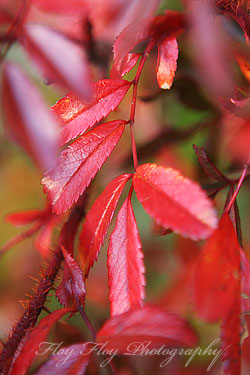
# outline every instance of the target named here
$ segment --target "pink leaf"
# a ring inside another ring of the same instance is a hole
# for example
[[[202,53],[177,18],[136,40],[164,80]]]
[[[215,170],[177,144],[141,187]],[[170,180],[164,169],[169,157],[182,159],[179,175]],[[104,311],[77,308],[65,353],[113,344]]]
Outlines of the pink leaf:
[[[194,273],[194,294],[196,309],[200,317],[209,322],[213,322],[226,317],[233,305],[236,297],[236,293],[239,287],[240,277],[240,259],[239,246],[233,225],[226,213],[222,218],[217,229],[208,240],[199,256]]]
[[[142,306],[142,301],[144,297],[144,291],[145,281],[144,274],[145,270],[143,262],[143,254],[141,250],[141,245],[136,222],[132,207],[131,200],[132,191],[130,192],[119,212],[116,223],[115,229],[111,235],[108,250],[108,264],[109,286],[110,290],[109,297],[111,308],[111,316],[115,316],[135,308]]]
[[[64,309],[57,310],[50,314],[44,318],[39,322],[38,326],[33,329],[28,339],[23,346],[19,355],[15,361],[12,369],[10,375],[25,375],[33,360],[36,355],[39,351],[40,345],[44,342],[48,335],[50,330],[55,323],[64,315],[72,311],[72,309],[66,308]]]
[[[38,371],[36,371],[36,375],[84,375],[90,358],[90,349],[87,344],[81,343],[73,345],[64,347],[59,347],[58,351],[52,354],[52,355]],[[47,349],[47,347],[41,348],[40,353],[41,353]]]
[[[67,90],[71,90],[76,94],[85,99],[90,100],[92,91],[91,86],[90,73],[87,60],[83,48],[82,48],[63,35],[56,31],[47,27],[40,25],[29,25],[24,29],[23,40],[22,40],[27,51],[30,55],[32,59],[50,81],[57,83]]]
[[[54,212],[60,214],[66,211],[79,197],[84,191],[114,149],[124,131],[125,120],[116,120],[101,125],[90,131],[79,139],[75,141],[65,150],[59,156],[56,167],[51,171],[46,174],[42,181],[46,193],[48,193],[48,199],[52,204]]]
[[[36,375],[84,375],[90,358],[90,349],[87,344],[81,343],[73,345],[64,347],[60,347],[58,351],[52,354],[52,355],[38,371],[36,371]],[[49,347],[44,347],[46,348],[41,348],[40,353],[41,353]]]
[[[100,80],[93,85],[93,96],[91,102],[85,102],[76,97],[71,95],[67,95],[62,99],[60,100],[51,108],[53,113],[58,117],[62,124],[61,144],[63,144],[83,133],[90,127],[91,127],[105,117],[118,106],[126,94],[131,84],[131,83],[125,80],[111,80],[108,79],[104,80]]]
[[[84,269],[87,276],[90,268],[96,260],[105,237],[119,199],[126,183],[132,176],[131,174],[126,174],[119,176],[112,181],[94,203],[87,215],[80,236],[79,250],[82,269]]]
[[[69,254],[63,246],[61,246],[65,260],[63,279],[57,290],[56,294],[61,304],[68,307],[74,303],[76,306],[81,302],[83,306],[85,302],[85,289],[82,272],[74,258]]]
[[[156,71],[157,75],[157,80],[160,88],[165,89],[170,89],[172,85],[175,74],[177,68],[178,50],[178,45],[176,39],[169,39],[168,37],[159,44],[158,49],[158,58]]]
[[[112,318],[106,322],[97,334],[97,343],[107,343],[105,348],[115,348],[121,353],[128,353],[135,349],[135,345],[132,344],[136,342],[142,343],[146,341],[148,342],[147,348],[155,348],[164,345],[195,345],[197,339],[192,329],[188,326],[187,322],[174,314],[169,313],[155,306],[147,305],[147,306],[126,312]]]
[[[183,177],[178,171],[171,168],[166,168],[152,164],[145,164],[138,167],[133,178],[133,185],[137,196],[144,208],[153,219],[159,224],[176,232],[189,237],[195,240],[208,237],[217,226],[217,217],[211,203],[197,183]]]
[[[2,103],[7,132],[13,139],[17,141],[36,162],[41,167],[45,170],[54,165],[56,157],[57,147],[57,127],[55,122],[48,110],[39,93],[23,72],[14,64],[5,62],[3,69],[2,92]]]

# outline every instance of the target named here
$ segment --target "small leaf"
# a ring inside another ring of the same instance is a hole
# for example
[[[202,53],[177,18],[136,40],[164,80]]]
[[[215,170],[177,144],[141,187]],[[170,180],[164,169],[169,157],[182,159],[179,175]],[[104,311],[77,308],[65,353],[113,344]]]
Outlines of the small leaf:
[[[228,215],[224,214],[220,222],[219,226],[205,244],[198,258],[196,268],[194,274],[194,295],[196,310],[200,317],[209,322],[213,322],[226,317],[233,305],[239,285],[240,279],[240,259],[239,246],[233,225]]]
[[[44,318],[39,322],[38,326],[33,329],[28,339],[23,346],[19,355],[16,359],[10,374],[13,375],[25,375],[27,372],[34,358],[39,351],[41,343],[43,343],[47,337],[51,328],[56,322],[58,320],[64,315],[72,311],[72,309],[67,308],[63,309],[57,310],[50,314]]]
[[[110,290],[109,297],[111,308],[111,316],[118,315],[135,308],[142,306],[142,302],[145,294],[144,290],[145,282],[144,274],[145,270],[143,262],[143,255],[137,226],[131,203],[131,191],[125,201],[119,212],[114,230],[110,237],[108,252],[108,266],[109,286]]]
[[[43,179],[44,191],[48,194],[48,198],[53,207],[53,211],[60,214],[68,210],[84,191],[114,149],[124,131],[125,120],[116,120],[101,125],[90,131],[79,139],[75,141],[65,150],[60,154],[55,168],[47,173]]]
[[[175,74],[177,68],[178,50],[178,45],[176,39],[169,39],[168,37],[159,44],[158,49],[158,58],[156,71],[157,75],[157,80],[160,88],[165,89],[170,89],[172,85]]]
[[[8,134],[12,138],[23,147],[28,154],[32,157],[39,166],[45,170],[55,164],[57,149],[57,126],[53,118],[47,108],[35,86],[31,83],[24,73],[18,67],[11,63],[5,62],[3,66],[2,95],[2,106]]]
[[[65,307],[69,307],[73,304],[76,306],[81,302],[83,306],[85,302],[85,289],[82,272],[74,258],[71,256],[63,246],[61,246],[65,261],[63,278],[61,283],[57,289],[56,294],[61,304],[65,306]]]
[[[217,226],[217,220],[216,213],[211,203],[197,183],[183,177],[178,171],[171,168],[166,168],[152,164],[145,164],[138,167],[133,178],[133,185],[137,196],[144,208],[155,221],[167,229],[171,229],[176,232],[195,240],[208,237]]]
[[[130,174],[124,174],[119,176],[112,181],[94,203],[87,215],[80,236],[79,250],[81,266],[85,271],[87,277],[90,268],[97,259],[101,247],[108,230],[109,225],[111,221],[120,196],[124,188],[126,183],[133,176]]]
[[[37,372],[36,370],[36,375],[84,375],[86,371],[90,357],[90,353],[91,351],[87,344],[83,343],[79,343],[71,346],[61,347],[57,352],[53,353],[51,357],[41,366]],[[41,348],[40,352],[45,349],[45,350],[49,347],[44,347],[46,348]]]
[[[105,80],[100,80],[93,85],[93,96],[90,102],[83,101],[72,95],[67,95],[56,103],[51,109],[53,113],[57,116],[62,125],[61,143],[64,144],[81,134],[105,117],[118,106],[126,94],[131,84],[131,83],[125,80],[115,80],[107,79]]]
[[[30,55],[32,59],[43,73],[50,81],[57,83],[62,86],[62,89],[71,90],[76,94],[86,100],[90,100],[92,90],[91,86],[90,73],[87,60],[83,48],[82,48],[60,33],[43,25],[29,25],[23,29],[22,41],[27,51]]]
[[[193,331],[189,326],[186,321],[174,314],[166,312],[155,306],[147,305],[147,306],[129,311],[114,317],[107,321],[100,330],[97,335],[97,343],[106,343],[105,348],[115,348],[121,353],[128,353],[135,350],[135,342],[140,343],[146,342],[150,344],[146,348],[155,348],[163,345],[195,345],[197,339]]]
[[[27,211],[22,211],[16,212],[6,215],[5,220],[6,222],[11,224],[17,227],[21,227],[32,223],[36,221],[39,221],[45,216],[43,211],[39,210],[25,210]]]
[[[217,181],[225,183],[228,183],[228,179],[220,172],[209,158],[205,150],[201,147],[194,145],[193,146],[194,150],[197,156],[199,162],[202,168],[208,177],[209,177]]]
[[[133,68],[136,64],[141,55],[142,54],[136,53],[129,53],[123,63],[120,74],[118,73],[120,72],[116,71],[116,65],[113,65],[113,66],[110,73],[110,78],[113,79],[117,79],[121,78]]]

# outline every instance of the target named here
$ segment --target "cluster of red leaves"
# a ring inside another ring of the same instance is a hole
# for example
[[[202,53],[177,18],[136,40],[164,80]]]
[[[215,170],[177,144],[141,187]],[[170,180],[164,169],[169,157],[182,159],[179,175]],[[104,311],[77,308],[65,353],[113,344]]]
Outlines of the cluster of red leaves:
[[[39,348],[39,344],[45,340],[53,324],[65,314],[83,310],[85,303],[85,283],[91,267],[97,259],[125,186],[131,180],[131,187],[118,213],[114,229],[109,238],[107,258],[110,308],[111,317],[98,332],[93,344],[80,343],[66,349],[74,349],[74,355],[57,370],[56,363],[60,358],[51,358],[38,370],[37,374],[47,374],[53,367],[53,373],[68,374],[84,374],[95,345],[107,343],[106,349],[126,353],[130,342],[148,340],[153,349],[163,344],[174,345],[196,345],[196,335],[183,318],[150,305],[144,305],[145,287],[143,252],[132,204],[133,190],[138,200],[153,220],[167,232],[171,231],[194,240],[207,239],[202,250],[194,260],[187,264],[192,277],[178,280],[179,286],[184,282],[191,286],[195,310],[200,318],[210,323],[220,321],[225,374],[240,375],[240,365],[239,351],[242,334],[242,314],[249,312],[249,300],[243,296],[249,296],[249,273],[250,265],[239,244],[237,237],[237,206],[231,189],[228,208],[218,224],[217,214],[210,199],[197,183],[185,177],[177,170],[150,163],[138,165],[133,132],[138,83],[145,61],[154,47],[158,49],[156,68],[156,77],[160,89],[170,89],[177,69],[178,49],[177,39],[187,28],[187,20],[183,13],[168,10],[162,15],[152,17],[152,11],[159,2],[155,1],[143,11],[143,18],[131,23],[121,31],[115,24],[122,24],[120,13],[131,14],[130,5],[123,2],[118,12],[110,16],[110,25],[120,32],[113,45],[114,60],[109,79],[100,79],[92,84],[89,54],[66,34],[43,25],[20,24],[13,35],[11,27],[6,37],[15,36],[46,79],[69,92],[48,111],[42,100],[38,91],[18,66],[9,62],[3,63],[2,101],[7,131],[46,172],[42,181],[50,206],[42,211],[34,210],[9,215],[7,220],[17,226],[35,223],[40,231],[36,239],[36,246],[43,256],[47,256],[50,247],[52,230],[63,220],[63,215],[76,203],[114,150],[124,132],[126,126],[130,126],[135,172],[120,175],[111,181],[89,210],[82,226],[79,238],[80,265],[76,262],[71,239],[72,231],[66,226],[58,239],[65,261],[63,278],[55,293],[64,308],[52,313],[42,320],[25,341],[13,363],[10,374],[26,374]],[[74,14],[87,13],[91,19],[94,6],[83,0],[78,0],[70,3],[54,1],[34,1],[34,5],[49,13],[57,11]],[[200,147],[194,147],[198,159],[207,176],[217,182],[216,194],[221,188],[230,184],[230,180],[219,171]],[[133,89],[130,118],[101,122],[120,105],[131,86]],[[129,81],[122,78],[138,64],[135,79]],[[108,9],[103,6],[103,26],[97,23],[95,33],[109,23],[105,18]],[[1,25],[11,22],[3,7],[1,11]],[[141,47],[142,43],[146,44],[145,52],[135,53],[133,49]],[[56,158],[59,145],[64,148]]]

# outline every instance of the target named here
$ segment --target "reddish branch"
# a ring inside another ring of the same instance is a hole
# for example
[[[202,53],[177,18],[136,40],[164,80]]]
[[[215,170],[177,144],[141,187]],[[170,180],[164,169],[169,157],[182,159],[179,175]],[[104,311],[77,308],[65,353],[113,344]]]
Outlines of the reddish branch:
[[[34,327],[40,313],[44,306],[48,292],[50,291],[53,285],[54,281],[63,259],[63,255],[59,244],[54,252],[47,269],[43,272],[43,276],[38,285],[35,293],[29,302],[29,306],[25,311],[21,319],[18,321],[0,355],[0,373],[5,373],[15,355],[16,350],[19,349],[19,345],[25,336],[26,332],[30,329]],[[74,237],[77,231],[77,228],[84,214],[85,202],[86,201],[85,197],[81,197],[75,207],[71,212],[67,222],[63,226],[61,233],[70,228],[71,236]],[[62,237],[66,242],[66,238],[62,235],[61,240],[62,242]]]

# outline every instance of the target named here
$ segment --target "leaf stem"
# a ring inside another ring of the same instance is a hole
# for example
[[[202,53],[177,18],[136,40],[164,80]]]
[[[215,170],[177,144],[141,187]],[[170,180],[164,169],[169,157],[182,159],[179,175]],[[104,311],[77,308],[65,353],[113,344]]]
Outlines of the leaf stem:
[[[137,169],[138,165],[138,160],[136,146],[133,127],[134,127],[135,118],[135,114],[137,98],[137,93],[139,80],[146,60],[148,56],[155,44],[154,40],[152,39],[147,46],[142,56],[142,58],[139,64],[137,72],[133,81],[132,80],[133,85],[133,89],[131,107],[129,123],[130,123],[130,132],[131,136],[132,150],[134,165],[135,170]]]
[[[245,178],[250,164],[250,154],[247,161],[244,165],[241,176],[238,182],[237,186],[233,195],[226,209],[226,212],[229,212],[231,208],[235,201],[240,189]]]

